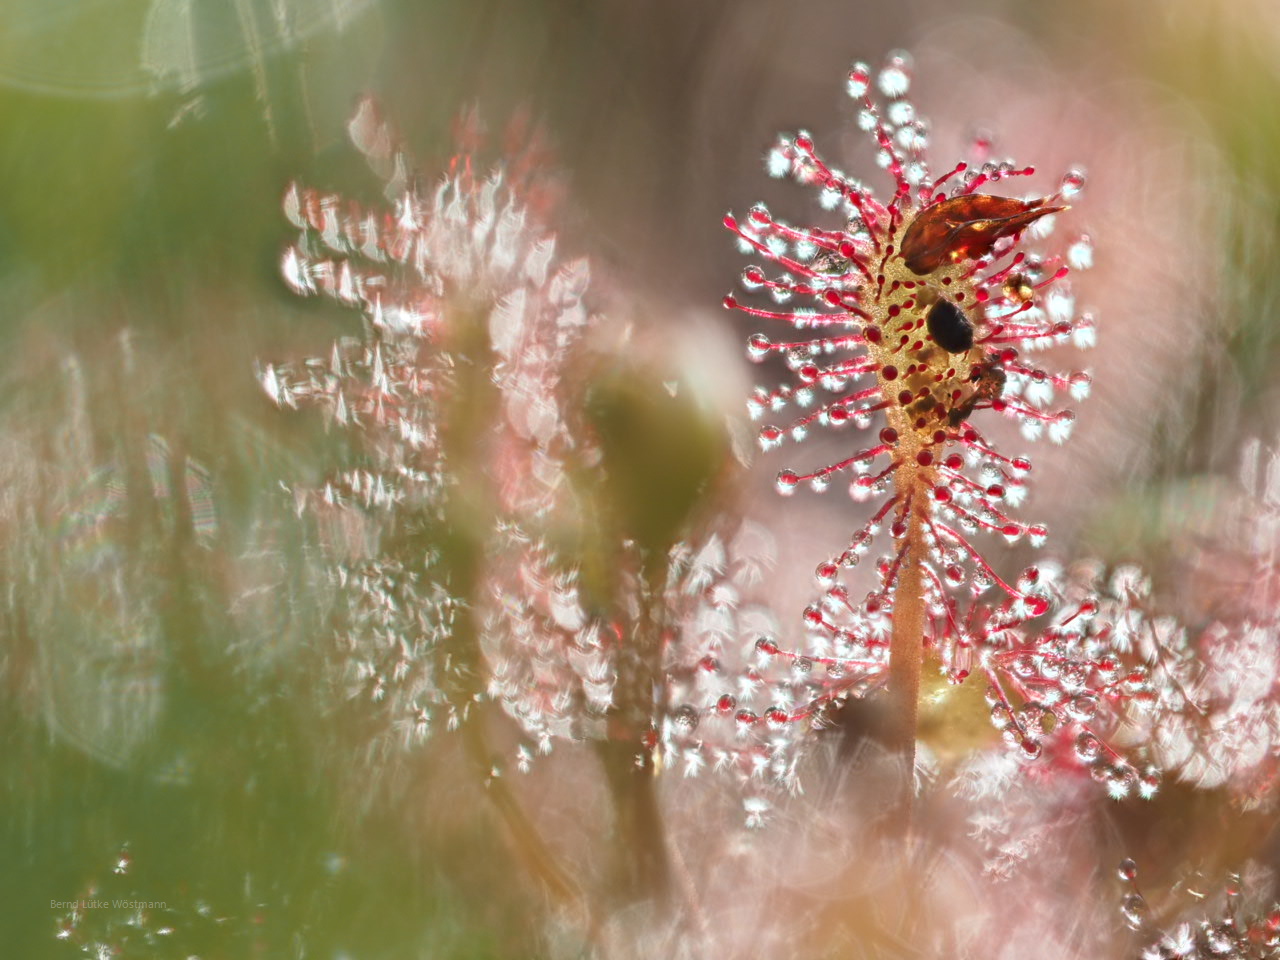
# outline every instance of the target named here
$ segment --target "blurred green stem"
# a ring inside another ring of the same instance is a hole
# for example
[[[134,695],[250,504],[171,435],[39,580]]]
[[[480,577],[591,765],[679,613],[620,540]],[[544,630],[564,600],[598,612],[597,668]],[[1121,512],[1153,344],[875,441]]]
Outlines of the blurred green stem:
[[[560,906],[575,913],[588,929],[594,929],[591,912],[581,889],[560,866],[550,849],[526,814],[513,792],[502,777],[491,775],[495,764],[495,755],[484,729],[487,711],[480,711],[478,715],[472,715],[462,727],[465,746],[485,786],[486,795],[506,827],[517,855],[531,875],[537,879]]]
[[[488,373],[493,367],[484,315],[459,316],[452,328],[458,338],[453,351],[463,362],[458,363],[451,404],[444,410],[443,455],[454,477],[438,547],[446,563],[452,593],[466,601],[459,609],[453,637],[453,650],[460,679],[459,697],[468,713],[462,725],[465,745],[489,799],[507,829],[518,858],[561,907],[575,914],[594,940],[596,927],[586,896],[559,863],[505,779],[492,773],[498,764],[486,730],[489,718],[506,716],[488,699],[486,666],[476,616],[485,561],[487,534],[497,509],[495,492],[482,455],[500,399]]]
[[[660,638],[662,626],[654,612],[662,595],[662,566],[646,563],[644,600],[640,617],[620,654],[616,701],[611,714],[607,739],[597,743],[597,752],[603,768],[615,815],[614,893],[621,903],[644,901],[660,903],[666,899],[670,875],[666,845],[666,835],[656,788],[656,770],[653,752],[643,746],[642,735],[652,713],[652,698],[661,650]]]

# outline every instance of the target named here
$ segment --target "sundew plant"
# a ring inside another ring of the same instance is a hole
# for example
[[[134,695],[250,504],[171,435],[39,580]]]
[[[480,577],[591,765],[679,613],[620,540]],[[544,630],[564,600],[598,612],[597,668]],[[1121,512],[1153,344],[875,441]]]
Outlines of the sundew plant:
[[[724,220],[745,251],[763,259],[742,273],[747,296],[728,295],[724,304],[787,331],[753,334],[747,350],[758,363],[780,354],[791,374],[788,383],[755,391],[749,404],[763,450],[802,441],[816,428],[871,437],[834,464],[778,472],[777,489],[788,496],[804,485],[820,493],[837,483],[856,502],[871,502],[870,518],[852,534],[846,549],[816,566],[822,594],[803,614],[808,639],[801,649],[786,649],[768,637],[757,641],[761,653],[825,666],[810,702],[786,713],[789,720],[805,719],[827,704],[886,684],[893,703],[896,747],[912,757],[922,666],[929,658],[955,684],[977,675],[987,684],[992,720],[1029,757],[1040,755],[1044,736],[1067,730],[1077,737],[1078,754],[1122,796],[1139,774],[1095,734],[1096,725],[1116,722],[1098,715],[1153,694],[1144,671],[1128,669],[1112,644],[1089,625],[1099,606],[1094,598],[1064,604],[1046,624],[1057,588],[1039,567],[1003,578],[987,543],[1046,542],[1048,530],[1019,516],[1032,466],[1028,456],[1004,453],[995,437],[999,418],[1017,422],[1025,439],[1067,440],[1075,415],[1057,406],[1059,396],[1082,400],[1092,384],[1087,372],[1056,373],[1058,346],[1091,347],[1095,340],[1093,316],[1077,313],[1068,275],[1093,261],[1087,236],[1048,249],[1056,222],[1081,195],[1084,177],[1070,170],[1049,195],[1005,196],[1037,172],[990,156],[990,144],[977,144],[980,159],[935,171],[928,161],[929,128],[908,98],[909,61],[896,55],[874,76],[865,63],[853,66],[847,90],[859,106],[858,123],[876,143],[878,161],[893,182],[887,198],[825,162],[807,132],[781,138],[768,157],[769,172],[817,190],[832,226],[792,226],[762,205]],[[860,597],[844,579],[881,542],[889,549],[876,560],[870,591]],[[1145,794],[1155,789],[1150,770],[1141,780]]]

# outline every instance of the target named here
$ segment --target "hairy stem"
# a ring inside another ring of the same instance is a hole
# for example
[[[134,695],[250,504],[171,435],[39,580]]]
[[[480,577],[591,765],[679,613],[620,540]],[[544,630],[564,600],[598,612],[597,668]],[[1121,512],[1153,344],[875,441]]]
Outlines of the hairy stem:
[[[895,590],[893,630],[891,639],[888,692],[891,712],[887,730],[887,745],[902,761],[905,777],[903,808],[909,812],[914,794],[915,750],[918,720],[918,704],[922,669],[924,630],[926,616],[924,595],[925,583],[924,558],[926,552],[925,517],[921,509],[909,510],[905,557]]]

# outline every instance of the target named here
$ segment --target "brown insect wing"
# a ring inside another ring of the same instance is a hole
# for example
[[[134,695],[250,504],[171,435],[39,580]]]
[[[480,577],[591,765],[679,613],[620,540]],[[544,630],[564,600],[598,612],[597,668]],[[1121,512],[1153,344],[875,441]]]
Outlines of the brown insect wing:
[[[999,238],[1015,235],[1038,218],[1067,208],[1060,206],[1044,206],[1045,199],[1027,201],[982,194],[950,197],[925,208],[914,217],[903,233],[900,252],[908,268],[919,276],[931,273],[947,262],[978,258],[988,253]]]

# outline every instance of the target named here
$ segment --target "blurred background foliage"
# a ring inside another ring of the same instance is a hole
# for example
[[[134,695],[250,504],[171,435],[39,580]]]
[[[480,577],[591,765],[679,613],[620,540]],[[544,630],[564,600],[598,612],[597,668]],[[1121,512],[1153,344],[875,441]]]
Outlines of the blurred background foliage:
[[[353,326],[354,314],[290,295],[276,271],[288,233],[279,200],[291,179],[374,199],[377,186],[344,135],[357,96],[373,92],[430,172],[453,154],[458,117],[477,105],[498,158],[506,120],[522,114],[542,132],[564,177],[566,201],[550,214],[566,249],[591,252],[605,306],[670,347],[688,316],[706,311],[731,346],[749,332],[713,309],[742,266],[719,225],[720,214],[780,188],[762,182],[759,159],[775,130],[809,126],[835,138],[849,123],[836,89],[848,61],[905,46],[952,75],[920,74],[920,105],[941,122],[947,85],[970,97],[947,122],[1003,121],[1003,102],[972,96],[978,78],[1032,62],[1058,99],[1033,105],[1048,125],[1063,102],[1110,93],[1122,118],[1155,105],[1186,124],[1169,132],[1213,149],[1211,169],[1168,168],[1142,154],[1127,158],[1138,181],[1149,176],[1128,243],[1145,244],[1141,211],[1194,191],[1204,207],[1173,212],[1178,243],[1159,249],[1165,271],[1195,270],[1197,287],[1146,315],[1112,315],[1100,293],[1103,352],[1114,328],[1134,327],[1138,344],[1179,339],[1178,362],[1155,372],[1155,400],[1137,410],[1124,397],[1094,413],[1134,443],[1123,455],[1095,444],[1105,495],[1057,525],[1059,553],[1085,549],[1171,573],[1168,545],[1212,532],[1218,491],[1231,483],[1243,439],[1276,437],[1280,210],[1280,17],[1266,0],[1027,4],[1011,0],[777,3],[772,0],[0,0],[0,201],[2,559],[6,580],[0,702],[0,931],[10,957],[71,955],[45,902],[101,893],[167,901],[186,951],[204,956],[527,957],[540,924],[537,889],[513,880],[502,834],[482,805],[483,785],[444,736],[404,763],[402,791],[351,804],[364,789],[337,748],[352,721],[316,703],[326,596],[314,534],[298,523],[280,481],[315,482],[348,457],[342,441],[313,418],[281,415],[255,386],[255,362],[310,352]],[[721,485],[725,441],[718,418],[663,391],[651,371],[622,357],[591,391],[591,412],[611,464],[607,516],[638,540],[660,549]],[[1109,221],[1096,210],[1090,220],[1120,285],[1140,291],[1152,280],[1107,243]],[[711,355],[684,364],[685,377],[736,383],[743,372],[710,369]],[[133,866],[120,876],[110,869],[126,842]],[[1024,156],[1037,144],[1034,124],[1019,138]],[[822,508],[841,531],[841,504]]]

